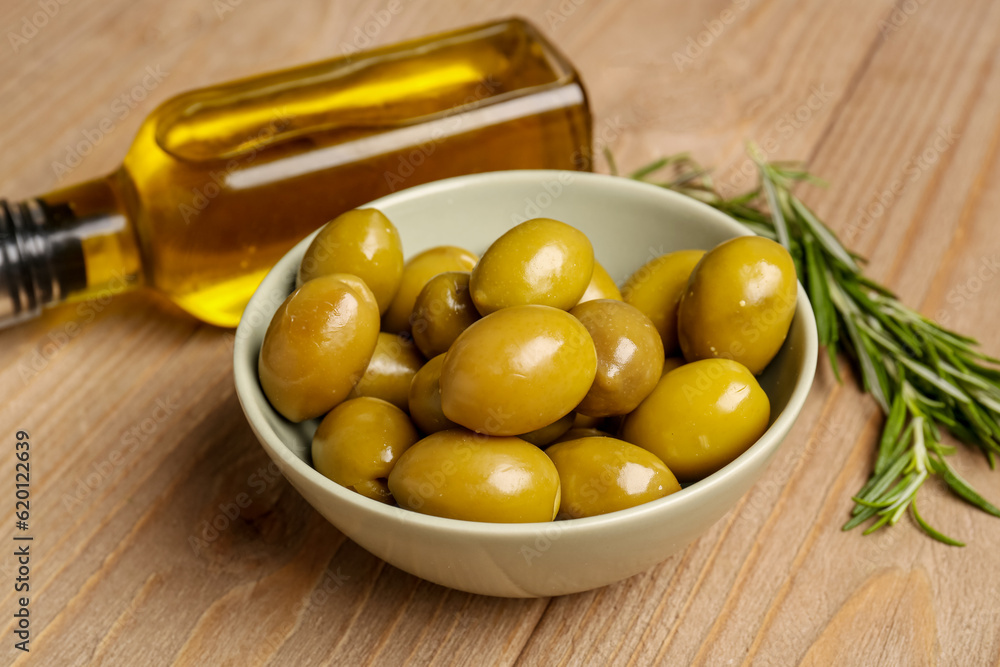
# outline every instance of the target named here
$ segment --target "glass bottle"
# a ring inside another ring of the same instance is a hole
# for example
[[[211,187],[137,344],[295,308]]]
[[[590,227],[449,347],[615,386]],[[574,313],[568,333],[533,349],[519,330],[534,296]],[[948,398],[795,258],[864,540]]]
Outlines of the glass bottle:
[[[518,168],[589,169],[591,124],[584,87],[571,65],[530,24],[514,18],[182,94],[160,105],[143,123],[121,167],[110,175],[20,202],[0,201],[0,326],[37,315],[43,307],[69,300],[82,300],[143,285],[156,288],[192,315],[218,326],[235,327],[250,296],[269,268],[296,242],[337,214],[399,189],[459,174]]]

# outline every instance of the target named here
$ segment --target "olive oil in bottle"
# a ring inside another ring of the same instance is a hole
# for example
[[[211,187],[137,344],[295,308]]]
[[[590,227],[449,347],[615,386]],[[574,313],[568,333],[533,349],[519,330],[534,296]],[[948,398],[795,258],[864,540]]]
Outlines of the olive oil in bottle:
[[[250,296],[270,267],[296,242],[338,214],[396,190],[454,175],[517,168],[586,169],[590,164],[590,119],[584,89],[572,66],[527,23],[515,19],[436,36],[183,94],[160,105],[144,122],[121,167],[113,174],[18,203],[0,201],[0,326],[35,316],[45,306],[145,285],[157,289],[195,317],[220,326],[235,327]]]

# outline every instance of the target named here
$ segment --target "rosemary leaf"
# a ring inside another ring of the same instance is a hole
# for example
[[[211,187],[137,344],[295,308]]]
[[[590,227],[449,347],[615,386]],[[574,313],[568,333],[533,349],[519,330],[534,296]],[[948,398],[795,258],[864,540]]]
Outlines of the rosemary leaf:
[[[816,238],[833,257],[837,259],[853,272],[861,272],[859,268],[852,257],[844,248],[829,229],[815,217],[813,213],[794,196],[790,197],[792,205],[799,213],[804,221],[810,226],[810,230]]]
[[[917,504],[915,498],[910,505],[914,518],[920,527],[929,535],[933,538],[947,545],[954,546],[965,547],[965,543],[959,541],[942,534],[931,526],[922,518],[917,509]]]

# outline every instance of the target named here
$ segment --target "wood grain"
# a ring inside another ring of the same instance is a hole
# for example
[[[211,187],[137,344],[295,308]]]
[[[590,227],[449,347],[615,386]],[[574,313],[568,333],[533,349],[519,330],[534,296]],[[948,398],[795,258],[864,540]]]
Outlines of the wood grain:
[[[31,431],[33,523],[31,654],[13,650],[13,590],[0,592],[3,661],[44,665],[273,664],[795,664],[1000,665],[1000,522],[966,506],[933,481],[920,497],[922,514],[970,544],[962,550],[930,542],[908,521],[870,537],[841,532],[852,494],[867,476],[881,417],[850,376],[839,386],[824,364],[794,430],[760,482],[701,540],[648,572],[601,590],[550,600],[501,600],[467,595],[430,584],[385,565],[342,536],[306,504],[272,468],[243,419],[231,381],[232,334],[196,323],[156,296],[137,292],[99,303],[66,306],[0,336],[0,434],[9,444],[18,428]],[[402,10],[372,38],[378,45],[515,13],[533,20],[570,56],[588,84],[598,134],[626,168],[681,149],[717,167],[716,180],[731,193],[746,187],[744,141],[754,139],[775,159],[804,159],[833,185],[801,193],[870,262],[869,271],[922,311],[981,339],[989,353],[1000,354],[1000,312],[996,307],[1000,249],[1000,6],[988,0],[930,1],[674,0],[440,3],[402,0]],[[108,172],[120,162],[141,120],[157,103],[185,89],[335,55],[385,2],[235,2],[197,0],[67,0],[25,44],[0,44],[0,178],[6,198],[17,199]],[[141,79],[146,67],[159,67],[168,74],[60,180],[54,167]],[[963,449],[953,458],[960,473],[997,503],[1000,482],[976,454]],[[0,25],[17,34],[40,8],[36,0],[0,5]],[[11,582],[17,563],[4,548],[0,578]],[[226,515],[240,493],[251,501],[234,519]],[[3,470],[13,470],[13,446],[0,448]],[[691,62],[677,58],[706,31]],[[0,524],[0,543],[11,544],[12,522]]]

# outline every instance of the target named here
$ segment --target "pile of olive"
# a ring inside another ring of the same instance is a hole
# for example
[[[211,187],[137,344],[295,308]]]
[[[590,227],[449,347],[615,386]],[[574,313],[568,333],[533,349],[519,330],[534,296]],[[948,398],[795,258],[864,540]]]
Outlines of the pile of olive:
[[[259,359],[260,384],[273,407],[290,421],[322,418],[311,445],[314,467],[328,478],[367,497],[431,515],[487,522],[531,522],[605,514],[666,496],[728,464],[760,437],[769,422],[770,402],[755,378],[782,347],[794,312],[797,286],[793,261],[781,245],[753,235],[726,241],[710,251],[684,250],[654,258],[629,277],[621,290],[596,260],[586,235],[559,221],[541,218],[521,223],[498,238],[481,257],[453,246],[434,247],[404,261],[399,232],[379,210],[359,209],[341,215],[320,230],[302,258],[295,291],[280,305],[266,332]]]

